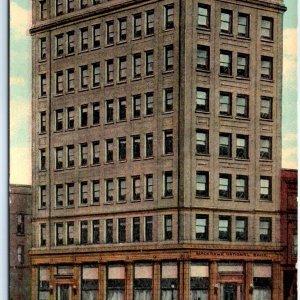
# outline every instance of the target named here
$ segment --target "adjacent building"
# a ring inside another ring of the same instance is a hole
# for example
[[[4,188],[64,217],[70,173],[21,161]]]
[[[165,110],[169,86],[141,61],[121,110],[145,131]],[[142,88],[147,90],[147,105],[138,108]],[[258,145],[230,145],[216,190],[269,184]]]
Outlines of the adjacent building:
[[[10,255],[9,259],[10,263],[9,278],[9,291],[11,300],[24,300],[31,299],[31,272],[29,252],[31,246],[31,238],[32,196],[32,187],[29,185],[16,185],[12,184],[9,188],[10,231],[9,236],[10,234]]]
[[[204,0],[198,1],[164,0],[61,1],[33,0],[32,53],[33,128],[32,132],[33,198],[32,299],[131,299],[142,300],[264,299],[283,299],[283,287],[280,264],[282,256],[280,229],[281,108],[282,60],[282,26],[285,7],[282,0]]]

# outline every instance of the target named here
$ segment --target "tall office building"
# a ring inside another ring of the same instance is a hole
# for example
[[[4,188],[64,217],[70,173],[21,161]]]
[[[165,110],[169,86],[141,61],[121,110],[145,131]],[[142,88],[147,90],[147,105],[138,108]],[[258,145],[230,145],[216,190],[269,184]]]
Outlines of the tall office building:
[[[33,224],[34,238],[32,252],[32,299],[182,300],[229,299],[281,299],[282,291],[280,232],[281,100],[282,68],[282,25],[285,6],[281,0],[208,0],[194,1],[172,0],[110,0],[67,0],[33,0],[32,52],[33,70]]]

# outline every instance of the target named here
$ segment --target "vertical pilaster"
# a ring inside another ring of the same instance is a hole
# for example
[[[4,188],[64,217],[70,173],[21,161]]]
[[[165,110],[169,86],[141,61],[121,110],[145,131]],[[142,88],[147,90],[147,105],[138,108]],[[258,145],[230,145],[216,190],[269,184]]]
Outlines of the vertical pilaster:
[[[183,274],[182,278],[182,282],[181,286],[183,298],[180,297],[179,299],[189,299],[190,289],[190,282],[189,277],[190,279],[190,274],[189,269],[190,271],[190,266],[189,261],[182,261],[182,274]]]
[[[153,273],[153,294],[152,299],[155,300],[159,300],[160,298],[160,267],[159,262],[154,262]]]
[[[218,299],[216,293],[215,295],[215,291],[214,287],[216,286],[217,282],[217,263],[218,262],[214,261],[210,263],[210,283],[209,294],[209,298],[210,300],[214,300]],[[220,293],[219,289],[218,292],[219,293]]]
[[[72,292],[74,299],[74,300],[78,300],[82,297],[80,297],[81,291],[81,282],[80,284],[81,276],[81,266],[79,265],[74,265],[73,271],[74,273],[74,282],[72,286]],[[75,287],[76,285],[76,292],[74,291],[73,286]]]
[[[52,285],[52,290],[50,292],[50,300],[52,300],[56,299],[56,292],[57,288],[54,275],[55,275],[56,271],[56,265],[51,265],[50,268],[50,288]]]
[[[272,288],[273,286],[272,293],[272,299],[283,299],[282,287],[281,276],[280,274],[281,272],[279,263],[273,263],[272,268]]]
[[[106,291],[107,285],[106,287],[107,282],[106,277],[106,265],[100,265],[99,272],[99,279],[100,285],[99,296],[99,300],[102,299],[106,299]]]
[[[31,270],[31,283],[32,281],[31,288],[31,299],[38,299],[38,293],[37,295],[38,285],[38,268],[36,267],[32,267]]]
[[[245,288],[244,290],[245,300],[250,300],[252,299],[253,291],[253,263],[251,262],[246,262],[245,267]],[[251,287],[252,284],[252,289]]]
[[[133,264],[132,262],[128,262],[126,265],[126,287],[125,291],[126,295],[125,299],[128,300],[132,300],[133,298]]]

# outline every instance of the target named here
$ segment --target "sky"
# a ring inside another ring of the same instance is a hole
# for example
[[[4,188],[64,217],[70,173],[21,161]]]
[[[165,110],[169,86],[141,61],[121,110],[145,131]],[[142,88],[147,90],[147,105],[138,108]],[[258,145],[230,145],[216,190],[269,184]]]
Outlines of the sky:
[[[31,0],[11,0],[10,3],[10,183],[17,184],[31,184],[31,39],[28,31],[31,24]],[[283,47],[284,54],[283,63],[283,86],[282,109],[282,168],[297,168],[297,49],[296,45],[297,37],[297,0],[284,0],[287,10],[284,16]]]

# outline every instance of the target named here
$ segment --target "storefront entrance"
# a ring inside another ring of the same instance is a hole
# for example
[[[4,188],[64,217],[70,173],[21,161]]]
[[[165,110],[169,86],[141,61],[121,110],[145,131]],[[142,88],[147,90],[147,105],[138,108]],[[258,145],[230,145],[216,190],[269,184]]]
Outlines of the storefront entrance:
[[[57,300],[71,300],[72,298],[72,290],[71,285],[67,284],[62,284],[57,286]]]
[[[221,300],[241,300],[243,299],[242,294],[242,286],[241,284],[233,283],[223,283],[225,284],[221,284]]]

